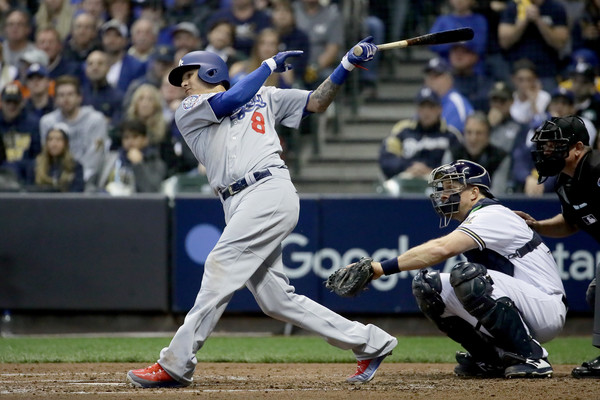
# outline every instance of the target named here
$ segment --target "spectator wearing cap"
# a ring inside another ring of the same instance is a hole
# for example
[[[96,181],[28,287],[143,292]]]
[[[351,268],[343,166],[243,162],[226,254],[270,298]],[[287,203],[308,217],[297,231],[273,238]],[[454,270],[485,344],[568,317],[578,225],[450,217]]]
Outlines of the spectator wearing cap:
[[[445,151],[452,147],[457,147],[462,140],[462,135],[455,127],[447,124],[442,116],[442,107],[440,98],[431,88],[425,87],[419,90],[416,99],[417,108],[415,118],[402,120],[395,124],[391,131],[391,135],[384,140],[380,149],[379,163],[386,180],[398,175],[403,179],[426,179],[433,168],[441,164]]]
[[[71,27],[75,9],[71,4],[70,0],[42,0],[34,17],[36,29],[38,31],[48,28],[54,28],[59,33],[60,41],[65,41],[71,31]]]
[[[63,44],[60,38],[59,33],[55,28],[45,28],[38,31],[36,35],[36,46],[45,52],[48,58],[48,62],[47,69],[51,78],[55,79],[63,75],[69,75],[77,77],[81,77],[81,72],[80,65],[73,61],[64,58],[62,54],[63,48]]]
[[[519,122],[531,126],[537,126],[544,121],[546,109],[551,99],[550,93],[542,89],[542,85],[538,77],[536,65],[530,59],[521,59],[513,64],[512,78],[512,82],[515,89],[513,96],[513,103],[511,107],[511,114],[514,119]]]
[[[70,147],[74,157],[84,167],[84,180],[88,180],[93,174],[97,173],[106,150],[109,146],[109,140],[107,132],[107,124],[105,116],[90,106],[82,106],[82,100],[81,87],[78,79],[70,76],[64,76],[56,79],[56,94],[55,101],[57,109],[43,116],[40,121],[40,132],[43,142],[49,130],[58,123],[65,123],[68,127]]]
[[[108,128],[110,133],[119,124],[122,114],[124,94],[120,90],[109,85],[106,78],[109,69],[108,58],[107,54],[99,50],[90,53],[87,59],[84,68],[84,76],[81,81],[82,99],[82,104],[91,106],[97,111],[101,112],[105,117],[108,123]]]
[[[458,92],[454,86],[454,80],[450,65],[442,58],[436,57],[429,60],[424,69],[425,77],[425,85],[433,90],[441,98],[442,116],[448,125],[452,125],[462,133],[466,119],[473,111],[473,107],[467,98]]]
[[[130,83],[134,80],[144,75],[146,71],[146,65],[127,53],[128,37],[128,29],[126,25],[119,20],[113,19],[103,24],[101,30],[103,51],[108,55],[110,68],[107,76],[107,80],[111,86],[116,87],[124,93],[126,92]]]
[[[42,116],[54,110],[54,102],[53,98],[50,94],[51,81],[47,69],[40,64],[31,64],[27,70],[24,82],[29,94],[25,104],[25,108],[29,114],[37,120],[36,126],[39,126],[39,121]]]
[[[64,124],[58,124],[52,127],[46,136],[45,142],[41,152],[32,164],[24,178],[28,191],[59,192],[83,192],[84,188],[83,169],[80,163],[76,161],[69,148],[69,140],[68,127]]]
[[[234,48],[249,56],[257,34],[263,29],[271,26],[271,20],[268,14],[261,10],[256,9],[253,0],[232,0],[230,7],[223,8],[213,13],[206,23],[206,26],[211,26],[216,20],[227,20],[233,24],[236,28]]]
[[[158,27],[154,25],[153,21],[141,17],[134,22],[131,28],[131,45],[128,50],[127,53],[142,62],[146,63],[152,54],[157,42],[158,36]]]
[[[548,107],[548,120],[552,117],[566,117],[572,115],[577,115],[577,111],[575,105],[575,97],[573,92],[567,89],[558,87],[551,93],[551,101]],[[592,121],[584,116],[579,116],[586,128],[590,138],[590,143],[595,143],[597,135],[597,128]]]
[[[590,64],[582,63],[578,63],[571,71],[572,90],[575,98],[575,103],[576,115],[587,118],[595,125],[597,129],[600,129],[600,95],[598,91],[596,82],[598,81],[594,69]]]
[[[31,18],[30,14],[26,11],[22,9],[14,9],[7,14],[4,26],[3,61],[18,68],[20,59],[22,54],[29,50],[36,49],[34,43],[29,40],[32,31]]]
[[[8,84],[18,78],[18,69],[17,67],[4,62],[3,57],[3,44],[0,40],[0,91]]]
[[[488,34],[488,23],[485,17],[478,13],[472,11],[476,3],[474,0],[449,0],[450,12],[446,14],[438,16],[434,22],[430,30],[431,33],[460,28],[469,27],[474,30],[474,38],[468,42],[471,50],[478,56],[478,63],[481,62],[477,70],[482,70],[483,61],[485,57]],[[429,46],[431,50],[450,63],[450,52],[453,44],[440,44],[442,45]]]
[[[2,139],[6,153],[6,165],[14,170],[17,176],[23,176],[26,169],[41,149],[40,134],[37,122],[24,108],[24,100],[19,86],[13,84],[9,84],[2,89],[0,100],[0,135]]]
[[[470,41],[456,44],[450,47],[449,56],[449,61],[452,71],[455,89],[469,100],[475,110],[487,110],[487,95],[492,86],[493,82],[487,75],[483,73],[483,67],[479,56]]]
[[[164,75],[167,75],[174,66],[175,60],[175,51],[173,47],[168,45],[159,45],[155,50],[148,62],[145,75],[131,82],[126,93],[125,94],[123,102],[123,108],[126,109],[129,107],[131,100],[133,94],[137,88],[144,84],[150,84],[160,89]]]
[[[201,45],[200,33],[197,27],[193,23],[189,22],[181,22],[174,27],[172,31],[172,42],[174,47],[176,51],[184,51],[185,53],[199,49]]]
[[[487,118],[491,126],[490,139],[491,144],[500,148],[511,155],[515,147],[519,142],[519,140],[523,140],[528,129],[527,125],[517,122],[511,115],[510,110],[513,103],[513,90],[504,82],[496,82],[488,94],[489,104]]]
[[[65,43],[64,47],[63,56],[66,59],[80,64],[84,62],[92,51],[101,49],[101,44],[98,36],[99,31],[97,19],[91,13],[83,12],[74,17],[72,25],[72,33]]]
[[[528,58],[539,67],[538,73],[544,90],[551,91],[557,86],[557,77],[560,71],[560,55],[570,38],[566,11],[564,6],[559,0],[532,0],[527,2],[508,2],[507,6],[502,15],[498,29],[499,43],[510,63],[514,63],[523,58]]]

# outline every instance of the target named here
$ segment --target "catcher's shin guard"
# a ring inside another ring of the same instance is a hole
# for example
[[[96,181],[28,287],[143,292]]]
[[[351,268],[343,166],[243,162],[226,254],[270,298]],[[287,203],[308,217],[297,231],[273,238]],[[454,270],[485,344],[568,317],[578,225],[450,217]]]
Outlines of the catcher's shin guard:
[[[475,360],[495,365],[500,364],[500,359],[495,347],[491,341],[466,321],[456,316],[442,318],[441,316],[445,309],[445,305],[440,295],[442,290],[442,285],[439,272],[435,271],[421,270],[414,278],[412,284],[412,290],[420,309],[428,319],[435,323],[438,328],[450,338],[463,346],[471,355]]]
[[[480,264],[465,262],[460,262],[451,270],[450,281],[459,300],[468,312],[476,318],[480,323],[493,337],[494,343],[505,351],[514,353],[525,358],[541,359],[543,351],[540,345],[534,341],[523,321],[520,313],[510,298],[504,297],[494,300],[490,295],[493,290],[493,282],[487,273],[486,267]]]

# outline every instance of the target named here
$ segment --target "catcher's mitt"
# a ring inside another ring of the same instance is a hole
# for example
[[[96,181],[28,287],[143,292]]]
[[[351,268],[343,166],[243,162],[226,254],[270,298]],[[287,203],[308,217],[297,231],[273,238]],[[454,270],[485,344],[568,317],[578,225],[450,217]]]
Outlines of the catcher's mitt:
[[[351,266],[339,269],[329,276],[326,282],[326,287],[333,292],[342,297],[354,297],[364,290],[370,281],[371,281],[374,274],[371,264],[373,260],[367,257],[363,257],[356,263],[351,265]]]

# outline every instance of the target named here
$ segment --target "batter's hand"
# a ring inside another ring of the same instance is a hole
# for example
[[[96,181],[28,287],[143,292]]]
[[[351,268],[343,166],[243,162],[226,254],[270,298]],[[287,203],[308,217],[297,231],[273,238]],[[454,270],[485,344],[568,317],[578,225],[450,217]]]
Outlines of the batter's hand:
[[[292,65],[286,63],[287,58],[301,56],[304,52],[300,50],[293,50],[289,51],[280,52],[271,59],[265,60],[265,61],[269,66],[273,72],[281,73],[292,69]],[[274,63],[270,61],[274,59]]]
[[[371,42],[374,40],[372,36],[368,36],[350,49],[346,55],[347,59],[350,63],[355,65],[361,63],[372,60],[377,52],[377,46]],[[352,50],[357,46],[362,47],[362,53],[360,56],[356,56]]]

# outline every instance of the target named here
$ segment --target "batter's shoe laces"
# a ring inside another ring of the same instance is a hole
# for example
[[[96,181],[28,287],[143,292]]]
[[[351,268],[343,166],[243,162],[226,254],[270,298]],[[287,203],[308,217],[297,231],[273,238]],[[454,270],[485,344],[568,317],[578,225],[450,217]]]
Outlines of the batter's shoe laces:
[[[504,366],[496,364],[483,362],[475,360],[470,353],[466,352],[456,351],[456,358],[458,365],[454,368],[454,372],[457,376],[467,378],[498,378],[504,376]]]
[[[547,359],[548,358],[532,359],[526,358],[523,363],[513,365],[506,368],[504,374],[505,378],[511,379],[512,378],[551,378],[553,374],[553,369]]]
[[[364,360],[358,360],[356,372],[351,376],[347,378],[347,382],[352,383],[366,383],[372,380],[377,370],[383,361],[387,356],[393,354],[390,352],[386,354],[376,358]]]
[[[156,363],[146,368],[134,370],[130,370],[127,375],[127,379],[133,386],[143,388],[172,388],[188,386],[188,385],[180,382],[171,377],[158,363]]]
[[[571,375],[575,378],[581,379],[582,378],[596,378],[596,379],[600,378],[600,356],[590,361],[584,362],[583,361],[582,365],[577,367],[573,369]]]

